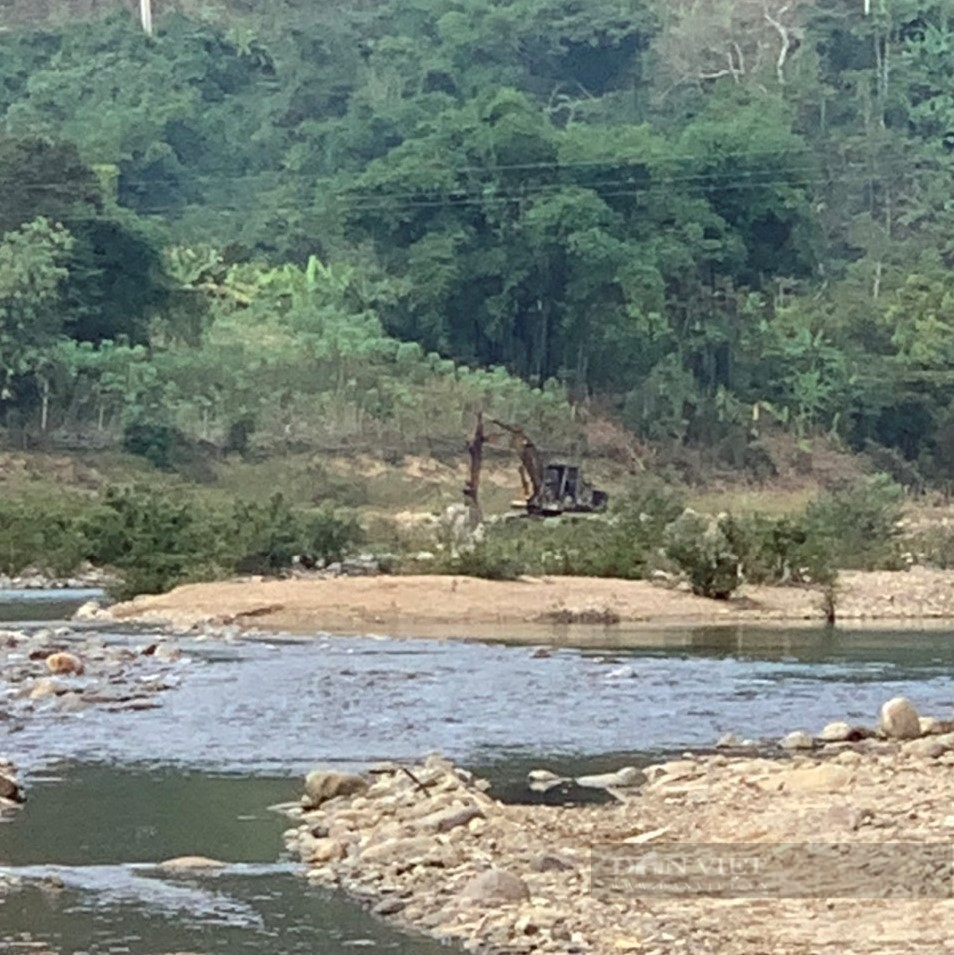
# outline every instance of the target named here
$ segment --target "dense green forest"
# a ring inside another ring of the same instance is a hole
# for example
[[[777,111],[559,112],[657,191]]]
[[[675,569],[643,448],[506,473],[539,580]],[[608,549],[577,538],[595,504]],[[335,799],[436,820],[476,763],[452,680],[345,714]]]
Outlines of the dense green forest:
[[[223,448],[314,446],[361,436],[386,443],[411,435],[457,440],[472,410],[483,404],[558,436],[591,408],[614,416],[643,440],[674,446],[706,444],[729,465],[752,462],[753,412],[807,440],[822,433],[849,448],[874,450],[934,480],[954,479],[954,0],[371,0],[343,5],[293,0],[158,4],[155,35],[145,36],[131,4],[1,1],[0,19],[0,417],[10,440],[72,435],[83,442],[120,440],[163,461],[184,436]]]

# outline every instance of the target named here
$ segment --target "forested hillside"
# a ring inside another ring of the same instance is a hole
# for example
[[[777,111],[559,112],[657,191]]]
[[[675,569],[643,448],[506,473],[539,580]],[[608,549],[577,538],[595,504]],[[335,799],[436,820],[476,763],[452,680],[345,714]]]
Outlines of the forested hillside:
[[[313,443],[355,435],[457,435],[470,410],[484,403],[553,434],[572,420],[570,405],[608,410],[642,439],[678,445],[707,443],[730,464],[752,461],[753,409],[803,438],[825,433],[850,448],[882,448],[937,480],[954,478],[954,198],[954,0],[604,0],[372,0],[345,5],[300,2],[158,3],[155,36],[142,34],[133,4],[2,1],[0,41],[0,412],[10,433],[99,435],[145,446],[181,433],[240,450],[256,439]]]

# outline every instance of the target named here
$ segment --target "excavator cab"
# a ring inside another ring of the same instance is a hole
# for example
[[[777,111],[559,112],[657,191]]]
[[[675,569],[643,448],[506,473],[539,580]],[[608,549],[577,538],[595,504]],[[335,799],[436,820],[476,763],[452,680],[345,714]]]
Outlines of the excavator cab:
[[[558,463],[550,463],[544,467],[542,484],[538,494],[534,495],[528,502],[528,512],[547,515],[568,512],[601,511],[607,505],[608,495],[604,492],[593,488],[584,480],[580,466]]]

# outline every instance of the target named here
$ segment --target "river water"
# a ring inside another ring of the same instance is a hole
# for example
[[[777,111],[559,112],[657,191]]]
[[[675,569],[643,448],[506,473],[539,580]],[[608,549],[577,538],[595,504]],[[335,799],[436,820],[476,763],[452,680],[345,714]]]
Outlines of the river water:
[[[0,860],[21,878],[21,888],[0,899],[0,936],[47,943],[52,951],[160,955],[168,952],[343,955],[362,945],[425,955],[436,943],[397,934],[347,901],[311,888],[280,855],[284,819],[265,807],[296,797],[301,774],[317,763],[358,768],[381,759],[414,759],[439,750],[490,778],[505,798],[531,798],[525,782],[528,769],[543,766],[570,774],[616,768],[688,749],[710,748],[723,732],[768,739],[799,727],[813,732],[835,718],[872,724],[882,701],[907,694],[924,712],[949,718],[954,707],[954,633],[727,629],[631,634],[626,649],[614,635],[603,649],[539,651],[519,645],[322,637],[191,644],[177,674],[180,686],[163,694],[161,708],[133,713],[87,711],[15,724],[0,720],[0,752],[26,768],[30,799],[23,813],[0,828]],[[184,853],[209,855],[233,864],[217,876],[163,877],[141,865]],[[13,608],[20,620],[63,613],[35,596]],[[144,634],[117,630],[103,636],[141,646]],[[578,792],[557,790],[549,799],[575,798]],[[11,604],[0,604],[0,617],[11,618]],[[64,884],[53,889],[50,874]]]

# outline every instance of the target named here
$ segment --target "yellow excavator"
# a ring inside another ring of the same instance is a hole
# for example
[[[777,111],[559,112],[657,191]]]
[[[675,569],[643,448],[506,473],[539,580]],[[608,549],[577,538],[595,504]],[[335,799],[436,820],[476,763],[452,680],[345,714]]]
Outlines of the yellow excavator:
[[[506,437],[519,462],[519,472],[524,499],[514,502],[513,506],[533,516],[555,516],[566,513],[584,513],[604,510],[608,502],[608,493],[593,487],[585,481],[580,466],[554,462],[545,463],[535,445],[520,427],[492,419],[487,420],[501,431],[495,432],[485,430],[483,414],[478,412],[475,432],[467,446],[470,457],[470,477],[462,492],[479,512],[478,495],[484,445]]]

